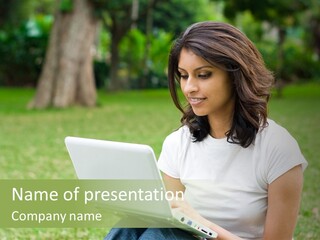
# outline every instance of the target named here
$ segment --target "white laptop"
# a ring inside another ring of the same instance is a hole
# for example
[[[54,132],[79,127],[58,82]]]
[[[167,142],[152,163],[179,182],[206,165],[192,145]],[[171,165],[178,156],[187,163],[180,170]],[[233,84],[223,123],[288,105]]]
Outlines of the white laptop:
[[[115,180],[127,181],[127,185],[129,186],[135,183],[135,180],[150,180],[155,186],[153,187],[160,191],[165,189],[157,164],[154,152],[151,147],[146,145],[120,142],[109,141],[92,139],[75,137],[65,137],[65,143],[77,175],[78,179]],[[165,197],[164,199],[153,201],[151,205],[146,203],[140,204],[127,204],[119,202],[113,205],[108,202],[107,208],[114,208],[114,211],[121,212],[141,219],[151,219],[162,223],[167,222],[169,226],[183,229],[191,232],[199,236],[207,238],[217,238],[217,233],[210,229],[200,224],[179,212],[171,209],[168,201]],[[120,191],[123,189],[117,189]]]

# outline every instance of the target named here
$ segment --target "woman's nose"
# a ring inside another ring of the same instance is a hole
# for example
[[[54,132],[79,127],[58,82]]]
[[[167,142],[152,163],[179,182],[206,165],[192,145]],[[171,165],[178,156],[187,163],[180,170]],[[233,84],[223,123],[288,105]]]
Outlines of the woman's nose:
[[[184,81],[183,92],[188,93],[194,92],[198,90],[198,87],[197,82],[193,77],[189,76],[187,80]]]

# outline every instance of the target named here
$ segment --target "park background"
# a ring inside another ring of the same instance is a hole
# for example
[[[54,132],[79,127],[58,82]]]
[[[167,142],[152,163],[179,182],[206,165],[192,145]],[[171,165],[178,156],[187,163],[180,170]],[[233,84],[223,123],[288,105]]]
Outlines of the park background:
[[[275,74],[276,81],[269,107],[270,117],[283,126],[296,138],[310,166],[306,170],[301,209],[294,239],[320,239],[320,186],[319,139],[320,129],[320,0],[266,0],[262,1],[248,0],[119,0],[115,1],[97,0],[0,0],[0,179],[76,179],[72,165],[64,145],[64,139],[67,135],[150,144],[159,156],[163,139],[173,130],[179,127],[180,114],[172,104],[167,87],[166,70],[168,53],[172,40],[191,23],[207,20],[228,22],[238,27],[254,42],[264,57],[266,64]],[[0,239],[102,239],[108,230],[95,228],[31,229],[0,229]]]

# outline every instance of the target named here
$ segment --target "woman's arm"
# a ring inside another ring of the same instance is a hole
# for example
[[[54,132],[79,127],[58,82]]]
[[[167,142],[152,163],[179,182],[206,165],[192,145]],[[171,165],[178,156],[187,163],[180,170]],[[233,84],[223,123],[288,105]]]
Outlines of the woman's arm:
[[[239,240],[241,239],[230,232],[215,224],[204,218],[197,212],[185,201],[181,200],[175,200],[171,202],[171,207],[174,208],[179,208],[179,212],[180,211],[196,220],[198,222],[212,229],[216,232],[218,233],[218,240]],[[166,189],[168,191],[176,192],[179,191],[185,191],[185,187],[184,186],[179,179],[171,177],[164,173],[162,174]]]
[[[263,239],[266,240],[273,239],[290,240],[292,239],[298,215],[303,182],[303,177],[302,168],[300,165],[293,168],[281,176],[269,185],[268,192],[268,207],[265,226],[264,235]],[[238,240],[242,239],[223,228],[215,224],[204,218],[197,212],[185,201],[173,201],[171,204],[172,208],[179,208],[179,210],[218,233],[218,240]],[[185,189],[183,185],[180,181],[180,179],[173,178],[163,173],[163,177],[167,190],[174,191],[184,191]]]
[[[184,192],[185,191],[185,187],[184,186],[181,182],[179,178],[174,178],[164,173],[162,173],[162,177],[166,188],[166,191],[170,191],[174,193],[176,193],[180,191]]]
[[[294,230],[296,225],[300,204],[301,196],[303,184],[303,173],[301,165],[300,165],[293,168],[284,174],[282,175],[269,185],[268,190],[268,207],[265,226],[264,235],[263,239],[267,240],[272,239],[290,240],[293,238]]]

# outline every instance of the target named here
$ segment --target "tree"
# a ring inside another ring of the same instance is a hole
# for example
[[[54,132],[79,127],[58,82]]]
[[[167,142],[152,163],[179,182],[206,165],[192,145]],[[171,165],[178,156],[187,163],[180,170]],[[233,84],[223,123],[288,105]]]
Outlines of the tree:
[[[134,22],[132,18],[132,14],[133,4],[136,1],[128,0],[122,1],[109,1],[108,12],[111,19],[110,25],[107,21],[104,21],[106,27],[110,29],[111,35],[111,50],[110,48],[111,56],[111,68],[110,70],[111,76],[108,88],[110,90],[118,90],[124,87],[125,84],[122,84],[119,80],[118,74],[119,64],[119,44],[123,37],[127,34],[131,27]]]
[[[119,65],[124,62],[124,65],[130,65],[130,63],[122,60],[127,60],[134,61],[133,55],[125,58],[127,59],[122,59],[119,50],[121,41],[127,36],[132,37],[129,33],[131,29],[136,28],[145,35],[145,43],[143,60],[139,61],[141,72],[138,85],[141,88],[148,86],[148,81],[150,77],[150,57],[153,37],[159,37],[156,35],[166,32],[174,32],[176,35],[184,29],[188,25],[201,19],[202,20],[208,19],[209,13],[212,15],[213,6],[209,0],[197,0],[197,8],[194,8],[194,0],[188,0],[124,0],[118,1],[90,0],[94,5],[97,13],[103,21],[105,27],[110,33],[111,38],[110,51],[110,80],[108,86],[108,90],[118,90],[129,86],[128,78],[119,79]],[[127,41],[134,40],[132,38]],[[127,68],[124,72],[128,72]]]
[[[236,0],[230,0],[226,2],[224,11],[226,16],[230,19],[234,19],[237,12],[246,11],[250,11],[253,16],[258,20],[268,22],[272,26],[277,29],[278,40],[277,43],[277,47],[276,86],[278,91],[278,95],[281,96],[281,91],[285,81],[282,73],[283,69],[284,57],[284,52],[283,45],[285,41],[288,28],[293,26],[298,23],[298,13],[306,9],[306,5],[303,1],[281,0],[266,0],[262,1],[248,0],[244,0],[240,1]]]
[[[309,36],[308,42],[314,50],[317,61],[320,61],[320,2],[317,0],[307,0],[308,8],[305,13],[306,17],[305,17],[303,22],[308,32]]]
[[[36,94],[33,100],[28,106],[32,108],[37,108],[56,107],[61,108],[76,104],[87,106],[94,106],[96,103],[96,91],[93,72],[92,57],[92,52],[93,42],[96,34],[97,20],[94,14],[94,9],[90,2],[86,0],[61,0],[56,12],[54,24],[52,29],[44,63],[38,84]]]
[[[18,0],[0,0],[0,27],[2,30],[4,29],[8,30],[18,26],[24,21],[28,19],[32,14],[41,12],[39,10],[40,8],[45,11],[51,8],[51,2],[47,0],[40,1],[34,0],[26,0],[22,1]]]
[[[128,84],[120,81],[118,75],[120,59],[119,50],[119,45],[121,41],[124,37],[130,30],[130,29],[135,28],[138,18],[142,16],[142,18],[145,16],[147,11],[154,7],[158,0],[127,0],[115,1],[95,0],[91,0],[103,22],[104,26],[110,31],[111,37],[110,53],[111,53],[110,81],[108,87],[110,91],[122,89]]]
[[[35,87],[38,78],[40,74],[41,66],[43,61],[51,27],[53,22],[52,19],[52,12],[54,5],[52,0],[45,0],[41,1],[33,0],[26,0],[22,1],[16,0],[0,0],[0,57],[0,85],[5,86],[22,86]]]

